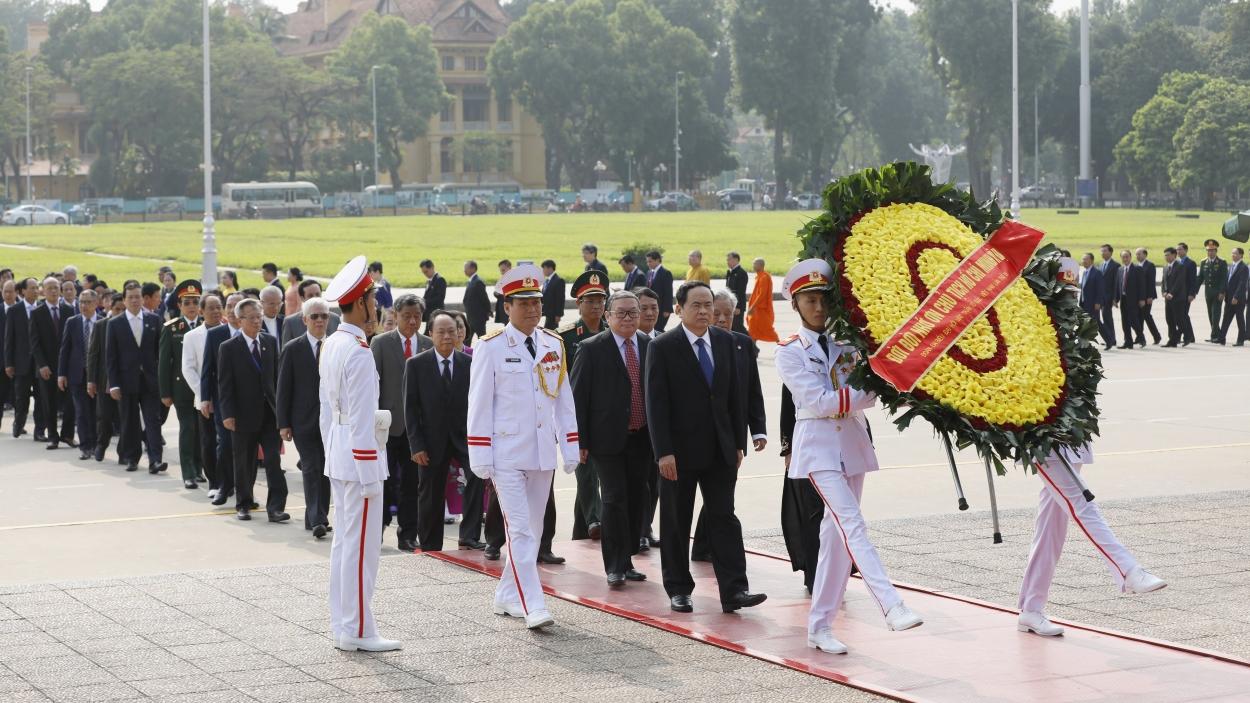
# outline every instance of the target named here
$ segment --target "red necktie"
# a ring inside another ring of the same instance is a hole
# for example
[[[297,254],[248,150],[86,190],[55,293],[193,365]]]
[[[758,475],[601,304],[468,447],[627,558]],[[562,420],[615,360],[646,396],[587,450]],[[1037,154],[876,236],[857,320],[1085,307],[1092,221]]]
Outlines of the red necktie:
[[[404,355],[405,359],[410,358],[412,354],[411,341],[411,337],[405,338],[404,345]]]
[[[632,337],[624,340],[626,366],[631,385],[629,431],[636,431],[645,426],[646,420],[644,407],[643,392],[641,384],[639,359],[635,350]]]

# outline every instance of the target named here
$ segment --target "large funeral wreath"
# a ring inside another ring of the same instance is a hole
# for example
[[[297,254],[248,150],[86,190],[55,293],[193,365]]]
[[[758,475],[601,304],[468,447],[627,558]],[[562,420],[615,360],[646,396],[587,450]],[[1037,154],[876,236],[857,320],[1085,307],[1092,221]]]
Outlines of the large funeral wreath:
[[[961,447],[974,446],[1004,473],[1003,459],[1033,464],[1061,446],[1077,448],[1098,433],[1097,385],[1103,374],[1096,342],[1097,326],[1059,279],[1060,253],[1052,244],[1038,249],[1019,277],[928,371],[910,392],[901,392],[872,372],[866,361],[853,372],[850,384],[876,393],[901,430],[921,416]],[[831,334],[871,354],[911,315],[941,281],[1007,220],[995,201],[977,202],[970,193],[930,181],[929,167],[912,162],[899,162],[849,175],[830,184],[823,193],[825,211],[800,230],[802,258],[823,257],[833,266],[839,284],[831,293]]]

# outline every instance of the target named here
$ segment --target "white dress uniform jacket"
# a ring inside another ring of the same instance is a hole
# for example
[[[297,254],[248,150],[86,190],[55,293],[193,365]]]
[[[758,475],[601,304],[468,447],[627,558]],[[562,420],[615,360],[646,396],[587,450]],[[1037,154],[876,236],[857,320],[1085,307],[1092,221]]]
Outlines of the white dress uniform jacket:
[[[526,336],[510,324],[501,331],[483,338],[475,345],[468,400],[467,438],[471,468],[485,477],[489,472],[501,469],[553,471],[560,466],[555,449],[559,445],[564,466],[575,465],[579,462],[579,445],[575,409],[562,339],[552,331],[537,327],[533,333],[536,355],[532,358],[525,343]]]
[[[332,334],[328,335],[322,347],[320,367],[320,409],[319,422],[325,450],[325,473],[330,478],[365,485],[384,481],[388,475],[384,449],[376,439],[375,427],[379,396],[379,378],[372,353],[362,329],[345,322]]]
[[[207,333],[211,328],[201,324],[194,329],[186,333],[183,339],[181,366],[182,375],[185,382],[192,390],[194,395],[194,406],[198,412],[203,400],[200,396],[201,384],[201,371],[203,364]]]
[[[775,364],[781,380],[791,391],[796,411],[796,421],[793,433],[789,478],[805,478],[815,471],[841,471],[850,476],[877,470],[879,466],[862,411],[876,404],[875,394],[851,388],[845,383],[858,358],[858,351],[851,347],[828,341],[829,359],[818,342],[820,334],[804,328],[797,334],[781,342],[776,351]]]

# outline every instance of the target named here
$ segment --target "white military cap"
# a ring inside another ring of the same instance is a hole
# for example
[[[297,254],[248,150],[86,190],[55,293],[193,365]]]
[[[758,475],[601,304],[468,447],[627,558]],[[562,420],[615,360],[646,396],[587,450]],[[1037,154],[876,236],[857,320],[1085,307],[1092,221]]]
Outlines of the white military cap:
[[[833,271],[831,267],[825,260],[817,258],[811,258],[799,262],[790,269],[783,282],[782,291],[784,299],[791,300],[798,293],[805,290],[829,290],[833,283]]]
[[[325,292],[324,298],[331,302],[336,302],[341,305],[353,303],[374,287],[374,282],[368,273],[367,260],[364,255],[359,255],[347,263],[333,279],[329,284]]]
[[[495,292],[505,298],[533,298],[542,296],[542,287],[543,275],[540,269],[532,264],[523,264],[514,267],[500,277],[495,286]]]

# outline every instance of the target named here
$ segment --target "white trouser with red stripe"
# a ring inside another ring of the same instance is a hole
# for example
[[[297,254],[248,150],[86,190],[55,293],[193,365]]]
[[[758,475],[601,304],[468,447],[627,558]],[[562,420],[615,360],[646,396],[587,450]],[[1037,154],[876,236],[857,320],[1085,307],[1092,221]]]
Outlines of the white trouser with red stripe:
[[[813,471],[808,477],[826,505],[820,529],[820,543],[817,572],[814,578],[808,626],[809,634],[828,627],[842,602],[850,575],[852,563],[856,565],[867,588],[883,614],[903,601],[888,578],[875,548],[869,539],[866,524],[860,510],[864,474],[849,476],[840,471]]]
[[[1043,613],[1056,567],[1063,549],[1070,519],[1074,521],[1105,561],[1117,586],[1123,590],[1126,576],[1138,565],[1137,559],[1121,543],[1110,528],[1096,505],[1085,500],[1080,487],[1063,466],[1053,461],[1034,465],[1044,485],[1041,491],[1033,541],[1021,588],[1018,606],[1024,612]],[[1071,468],[1079,473],[1082,465],[1074,462]]]
[[[334,506],[334,534],[331,552],[330,585],[329,589],[332,631],[336,634],[356,638],[376,637],[377,631],[371,607],[378,568],[382,536],[382,518],[383,502],[380,497],[367,499],[363,496],[360,482],[331,479],[332,498]]]
[[[537,558],[545,510],[555,471],[526,471],[496,468],[491,478],[495,488],[504,522],[506,538],[503,569],[495,595],[495,602],[502,604],[520,604],[526,614],[547,609],[537,567]]]

